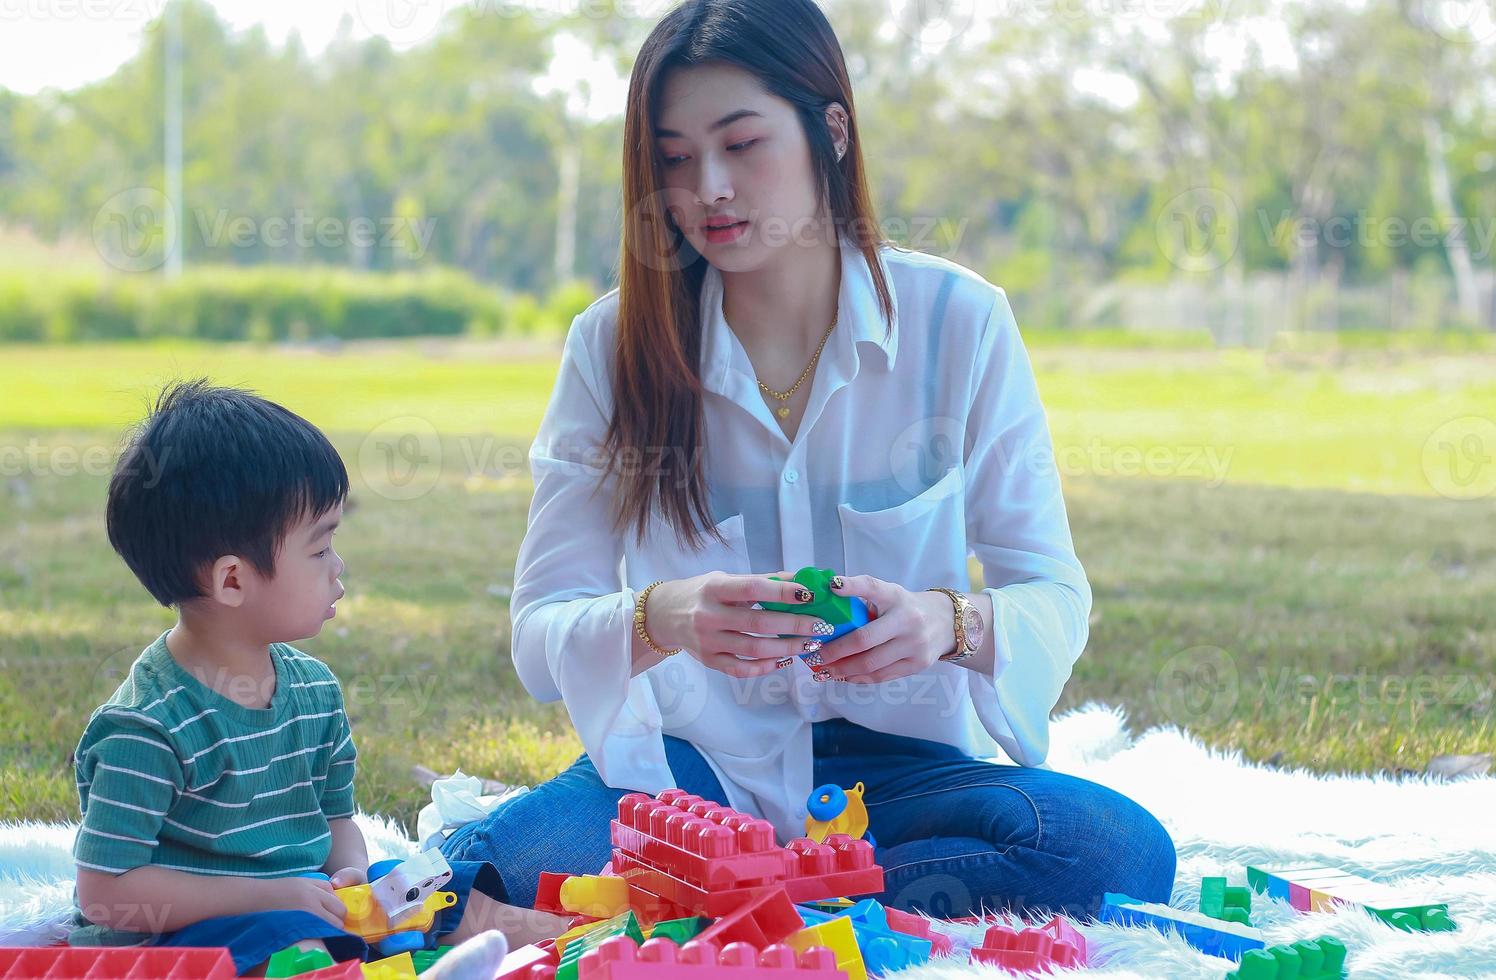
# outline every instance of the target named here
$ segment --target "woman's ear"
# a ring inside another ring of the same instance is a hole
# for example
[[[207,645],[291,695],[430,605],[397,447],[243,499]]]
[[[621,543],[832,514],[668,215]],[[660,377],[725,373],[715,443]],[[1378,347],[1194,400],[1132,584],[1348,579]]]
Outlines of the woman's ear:
[[[838,161],[844,158],[850,147],[850,115],[840,102],[833,102],[827,106],[825,113],[828,130]]]
[[[242,605],[246,597],[245,587],[246,563],[234,555],[226,555],[216,560],[211,568],[208,586],[209,598],[223,605],[236,608]]]

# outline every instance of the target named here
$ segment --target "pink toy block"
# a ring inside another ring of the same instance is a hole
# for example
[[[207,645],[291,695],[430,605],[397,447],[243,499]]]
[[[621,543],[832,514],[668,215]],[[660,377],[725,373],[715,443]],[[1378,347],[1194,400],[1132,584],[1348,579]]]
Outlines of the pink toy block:
[[[971,950],[971,960],[1017,972],[1049,971],[1053,967],[1073,967],[1086,965],[1087,953],[1084,938],[1061,918],[1056,917],[1041,928],[1028,928],[1018,931],[996,924],[988,928],[982,945]]]
[[[950,936],[933,929],[928,919],[923,916],[884,906],[884,911],[889,928],[895,931],[925,939],[932,943],[931,954],[938,956],[950,955],[954,950],[954,939]]]
[[[30,980],[61,978],[88,978],[92,980],[230,980],[238,975],[226,948],[152,947],[33,947],[29,948],[0,948],[0,978]]]
[[[736,910],[720,918],[696,937],[697,941],[710,942],[722,948],[735,943],[747,943],[760,949],[781,941],[804,928],[805,923],[783,888],[777,887],[771,891],[762,893]]]
[[[883,889],[883,872],[873,859],[872,843],[832,834],[822,844],[800,837],[783,848],[776,844],[771,823],[677,790],[667,790],[654,799],[641,793],[628,794],[619,800],[619,817],[611,823],[614,871],[639,892],[662,899],[679,911],[717,917],[727,914],[767,887],[783,886],[792,903],[879,892]]]
[[[771,945],[761,950],[748,943],[731,943],[722,948],[698,938],[678,947],[668,939],[652,939],[637,947],[630,938],[620,936],[608,940],[580,958],[578,980],[750,980],[761,977],[783,980],[847,980],[846,972],[837,969],[834,953],[822,947],[813,947],[800,954],[786,945]]]
[[[529,945],[511,951],[500,964],[494,980],[551,980],[559,963],[559,958],[554,949],[552,941],[548,940],[541,944]]]

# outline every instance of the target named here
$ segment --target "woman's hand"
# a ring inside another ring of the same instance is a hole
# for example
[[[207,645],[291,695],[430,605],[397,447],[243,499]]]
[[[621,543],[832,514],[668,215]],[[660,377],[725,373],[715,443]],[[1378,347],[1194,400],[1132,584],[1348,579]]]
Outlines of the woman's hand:
[[[759,677],[790,665],[798,654],[816,652],[834,629],[818,617],[750,608],[758,601],[795,604],[813,601],[812,593],[794,581],[772,581],[768,575],[748,575],[712,572],[697,577],[666,581],[657,586],[647,599],[645,629],[657,644],[667,649],[683,648],[708,667],[737,678]],[[794,572],[782,571],[772,574],[792,580]],[[791,639],[780,638],[778,634],[791,634]]]
[[[923,672],[956,647],[952,601],[941,592],[911,592],[897,584],[869,576],[836,576],[831,583],[835,595],[861,598],[877,611],[877,619],[838,639],[819,653],[830,679],[856,683],[880,683]]]

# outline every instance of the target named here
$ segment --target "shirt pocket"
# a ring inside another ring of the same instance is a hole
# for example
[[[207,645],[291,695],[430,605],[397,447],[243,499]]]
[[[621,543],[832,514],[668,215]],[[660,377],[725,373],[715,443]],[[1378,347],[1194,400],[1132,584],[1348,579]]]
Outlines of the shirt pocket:
[[[845,557],[845,575],[867,574],[899,584],[913,592],[935,586],[968,588],[966,568],[967,544],[965,525],[965,488],[962,467],[956,464],[922,493],[893,507],[875,511],[859,511],[844,503],[838,505]]]

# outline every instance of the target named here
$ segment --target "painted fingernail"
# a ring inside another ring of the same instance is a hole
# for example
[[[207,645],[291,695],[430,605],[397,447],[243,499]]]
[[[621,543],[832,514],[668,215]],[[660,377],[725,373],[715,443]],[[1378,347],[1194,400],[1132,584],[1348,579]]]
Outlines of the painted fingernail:
[[[824,621],[817,621],[813,627],[813,633],[818,636],[829,636],[835,632],[835,628],[830,624]]]
[[[833,589],[840,590],[845,588],[845,583],[843,578],[839,575],[833,577],[830,582],[830,587]]]
[[[821,641],[812,639],[802,642],[802,651],[808,654],[815,653],[821,649],[822,645]]]
[[[813,671],[812,674],[814,681],[818,683],[823,683],[833,679],[831,673],[824,671]]]
[[[796,591],[795,595],[797,600],[802,603],[808,603],[812,601],[814,597],[813,591],[801,588]]]
[[[792,665],[795,658],[791,657],[787,657],[777,662],[776,669],[783,669]]]
[[[817,668],[823,666],[824,662],[819,653],[814,650],[807,653],[803,658],[808,665],[813,668]]]

